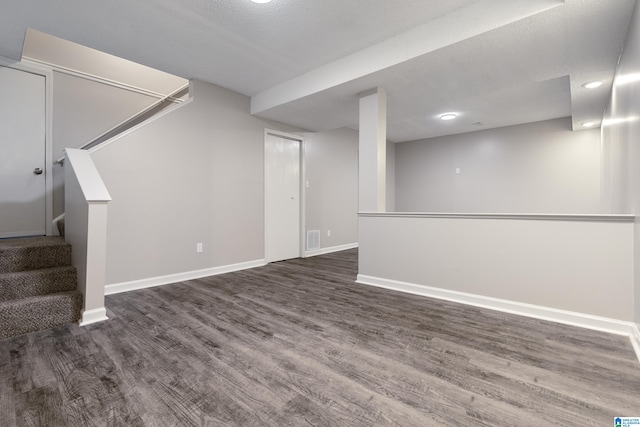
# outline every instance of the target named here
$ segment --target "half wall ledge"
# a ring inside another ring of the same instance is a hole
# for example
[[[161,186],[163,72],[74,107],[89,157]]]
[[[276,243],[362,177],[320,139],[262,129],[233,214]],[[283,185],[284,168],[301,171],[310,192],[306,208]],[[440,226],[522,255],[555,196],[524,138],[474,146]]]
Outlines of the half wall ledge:
[[[490,219],[513,220],[551,220],[556,221],[560,220],[573,221],[612,222],[634,222],[635,215],[629,214],[556,214],[552,213],[548,214],[542,213],[451,213],[429,212],[359,212],[358,217],[399,218],[429,218]]]

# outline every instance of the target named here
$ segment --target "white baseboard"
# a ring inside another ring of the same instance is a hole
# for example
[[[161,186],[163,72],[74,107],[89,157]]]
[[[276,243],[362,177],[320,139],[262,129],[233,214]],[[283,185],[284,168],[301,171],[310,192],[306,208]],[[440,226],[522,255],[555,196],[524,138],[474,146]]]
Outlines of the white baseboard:
[[[640,361],[640,325],[636,323],[634,323],[632,327],[633,331],[633,332],[630,337],[631,342],[633,346],[639,361]]]
[[[404,282],[358,274],[357,283],[429,297],[520,315],[610,333],[628,336],[640,362],[640,331],[636,323],[563,310],[478,295]]]
[[[329,247],[316,250],[304,251],[303,258],[315,256],[337,252],[345,250],[357,248],[359,243],[352,243],[343,245]]]
[[[42,236],[46,235],[46,233],[44,229],[42,230],[33,230],[17,232],[9,232],[1,233],[0,235],[0,239],[5,238],[10,238],[33,237]]]
[[[95,323],[103,321],[108,320],[106,313],[106,309],[103,307],[95,309],[89,310],[83,310],[81,315],[81,319],[79,321],[79,326],[84,326]]]
[[[217,267],[161,276],[138,280],[113,284],[109,284],[105,286],[105,295],[109,295],[168,284],[173,283],[226,273],[258,267],[266,265],[265,259],[257,260]]]

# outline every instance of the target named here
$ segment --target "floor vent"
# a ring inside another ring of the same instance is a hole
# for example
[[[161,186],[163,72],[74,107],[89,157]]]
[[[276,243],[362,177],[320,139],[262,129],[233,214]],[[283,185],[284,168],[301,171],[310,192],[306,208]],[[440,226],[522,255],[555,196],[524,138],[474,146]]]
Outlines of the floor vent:
[[[320,230],[308,230],[307,233],[307,241],[306,248],[308,251],[311,250],[316,250],[320,249]]]

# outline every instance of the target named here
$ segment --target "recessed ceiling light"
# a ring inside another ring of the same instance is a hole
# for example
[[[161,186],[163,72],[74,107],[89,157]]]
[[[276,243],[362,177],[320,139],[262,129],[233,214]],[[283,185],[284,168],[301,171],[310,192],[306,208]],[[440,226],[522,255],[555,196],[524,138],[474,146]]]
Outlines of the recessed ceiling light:
[[[598,87],[602,85],[602,82],[600,81],[591,81],[593,82],[589,82],[582,85],[585,88],[589,89],[593,89]]]
[[[440,119],[443,120],[447,121],[448,120],[452,120],[456,118],[457,116],[457,114],[453,113],[445,113],[440,116]]]
[[[273,0],[250,0],[255,3],[259,3],[262,4],[271,2]]]
[[[582,123],[582,126],[587,127],[592,127],[596,125],[596,123],[592,121],[588,121],[590,122],[586,122]]]

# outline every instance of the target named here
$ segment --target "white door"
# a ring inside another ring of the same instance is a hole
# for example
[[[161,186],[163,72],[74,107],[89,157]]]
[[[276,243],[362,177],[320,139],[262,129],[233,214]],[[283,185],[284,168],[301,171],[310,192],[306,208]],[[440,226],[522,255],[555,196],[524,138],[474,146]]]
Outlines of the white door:
[[[45,170],[45,77],[7,67],[0,66],[0,238],[7,237],[46,235]]]
[[[265,140],[265,258],[267,262],[272,262],[301,257],[300,223],[301,204],[300,199],[300,161],[301,141],[279,135],[267,134]]]

